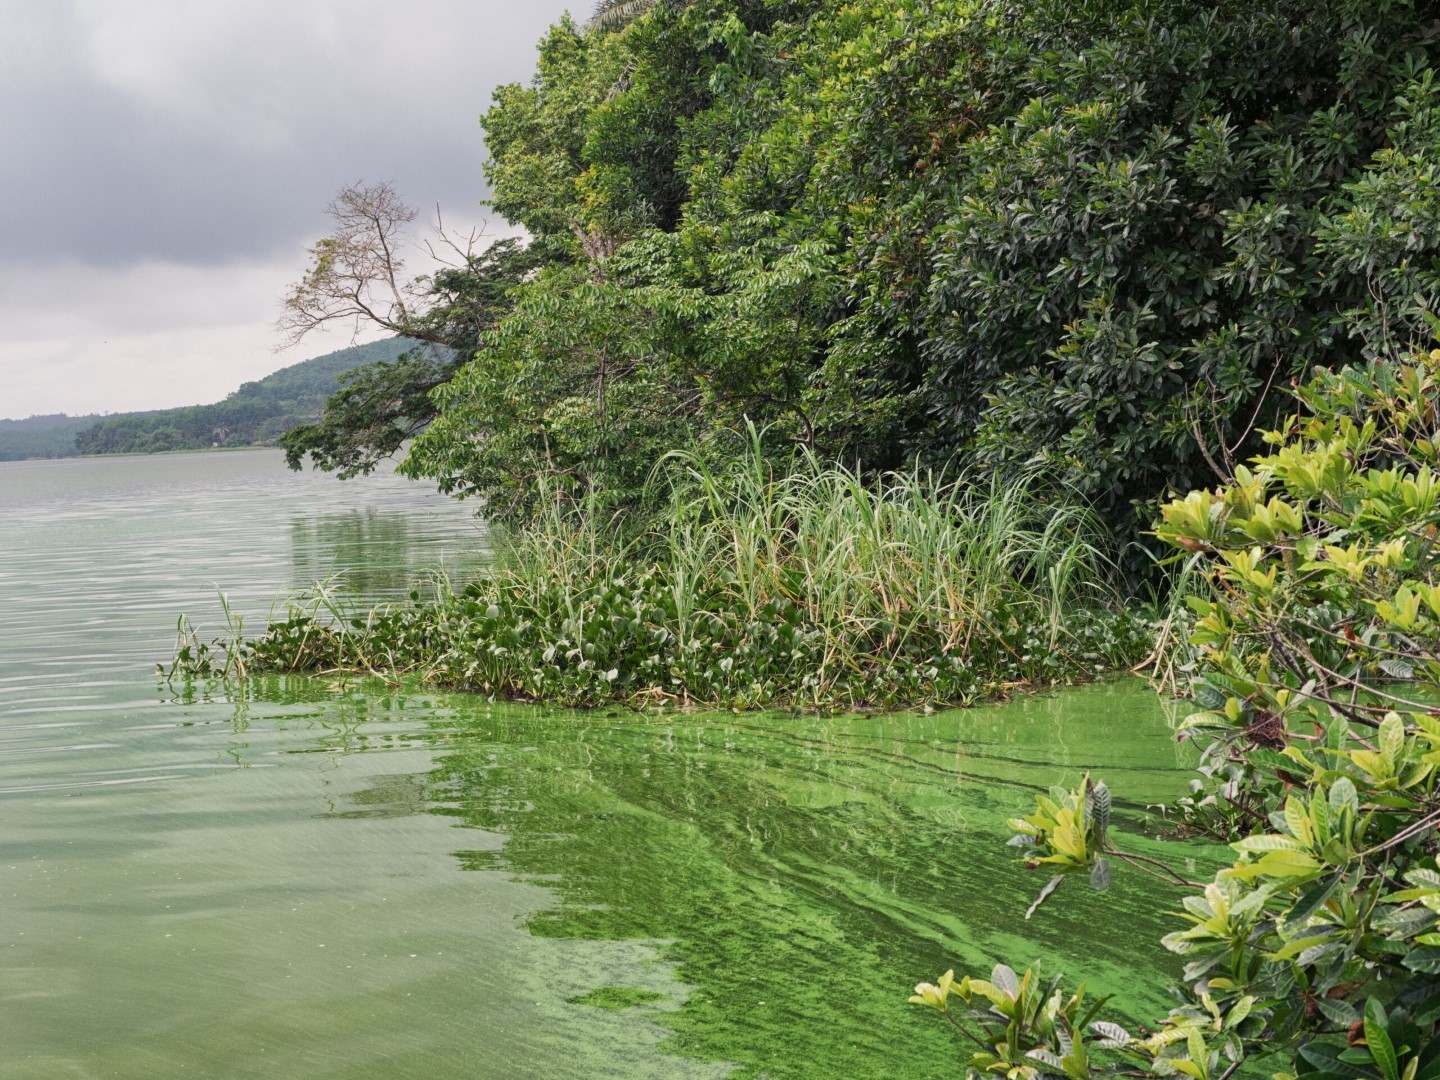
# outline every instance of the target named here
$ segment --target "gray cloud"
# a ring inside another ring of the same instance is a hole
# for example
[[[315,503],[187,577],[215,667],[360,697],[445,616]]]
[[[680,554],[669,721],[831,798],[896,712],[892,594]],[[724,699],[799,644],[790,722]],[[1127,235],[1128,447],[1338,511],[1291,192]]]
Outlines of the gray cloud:
[[[379,0],[236,0],[231,4],[143,0],[36,4],[31,0],[0,0],[0,243],[5,261],[68,260],[111,266],[148,259],[209,263],[260,256],[316,229],[319,210],[338,187],[355,179],[389,179],[413,201],[470,211],[483,195],[481,134],[476,121],[496,84],[528,78],[535,41],[565,5],[415,0],[403,7]]]
[[[512,3],[490,0],[208,0],[0,0],[0,416],[156,407],[218,399],[242,381],[348,343],[331,335],[278,357],[269,351],[279,296],[304,266],[304,248],[327,228],[322,207],[347,182],[387,180],[425,214],[438,202],[461,228],[481,219],[483,144],[477,120],[498,84],[529,80],[539,36],[567,10],[565,0]]]

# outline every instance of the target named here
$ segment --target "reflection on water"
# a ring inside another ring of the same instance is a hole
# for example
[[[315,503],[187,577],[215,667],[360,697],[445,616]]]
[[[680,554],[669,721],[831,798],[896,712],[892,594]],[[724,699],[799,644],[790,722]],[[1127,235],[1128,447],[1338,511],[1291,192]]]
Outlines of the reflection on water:
[[[288,472],[278,450],[227,453],[0,463],[0,690],[35,687],[42,672],[71,685],[100,673],[133,675],[170,656],[176,618],[182,612],[213,635],[223,623],[215,592],[223,590],[252,627],[271,612],[279,596],[340,571],[362,598],[393,601],[438,569],[461,578],[486,558],[485,538],[468,508],[385,472],[343,483],[323,474]],[[362,524],[337,530],[330,522],[353,519]],[[382,544],[372,556],[367,536]]]
[[[0,901],[0,1077],[424,1078],[929,1077],[949,1074],[960,1050],[932,1016],[905,1004],[910,985],[950,967],[1036,959],[1080,973],[1142,1020],[1165,1007],[1151,992],[1174,966],[1153,944],[1169,926],[1154,880],[1122,872],[1105,895],[1068,886],[1028,924],[1018,920],[1041,881],[1014,863],[1003,823],[1044,787],[1097,772],[1118,792],[1125,843],[1154,852],[1139,828],[1145,806],[1183,792],[1185,763],[1152,694],[1135,682],[934,717],[647,716],[534,709],[344,677],[255,679],[247,685],[157,684],[149,673],[180,610],[203,614],[217,580],[246,611],[263,613],[276,589],[351,566],[351,582],[373,597],[405,591],[423,567],[462,562],[476,535],[465,511],[387,477],[346,486],[227,455],[161,464],[165,484],[136,482],[109,500],[93,476],[61,473],[55,489],[92,495],[62,499],[0,475]]]
[[[367,598],[400,598],[414,586],[414,569],[418,564],[444,568],[444,558],[426,559],[426,550],[445,541],[434,537],[413,511],[372,507],[330,513],[295,515],[291,521],[292,583],[299,589],[334,578],[345,588]]]

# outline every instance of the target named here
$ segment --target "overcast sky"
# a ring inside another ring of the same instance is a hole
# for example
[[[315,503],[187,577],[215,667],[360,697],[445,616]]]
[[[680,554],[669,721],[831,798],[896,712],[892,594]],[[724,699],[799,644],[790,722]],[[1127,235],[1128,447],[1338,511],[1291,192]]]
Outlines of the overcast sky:
[[[560,0],[217,0],[0,0],[0,418],[167,407],[216,401],[243,382],[349,343],[348,333],[310,339],[286,353],[274,353],[279,298],[305,267],[305,248],[326,231],[323,206],[346,183],[385,180],[428,215],[438,201],[449,224],[482,221],[484,148],[477,119],[498,84],[530,79],[536,40],[570,5]]]

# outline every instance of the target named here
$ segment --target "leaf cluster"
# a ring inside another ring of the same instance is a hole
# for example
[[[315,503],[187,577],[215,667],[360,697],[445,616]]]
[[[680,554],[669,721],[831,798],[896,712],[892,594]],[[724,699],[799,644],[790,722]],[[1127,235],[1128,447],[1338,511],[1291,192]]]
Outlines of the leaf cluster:
[[[1440,405],[1440,350],[1401,363],[1380,361],[1317,375],[1296,393],[1303,410],[1264,436],[1272,450],[1238,471],[1233,483],[1168,503],[1156,531],[1210,582],[1210,595],[1193,597],[1194,693],[1201,710],[1183,723],[1182,736],[1207,738],[1201,786],[1215,785],[1193,810],[1229,805],[1214,833],[1230,830],[1230,861],[1178,913],[1187,925],[1163,939],[1185,961],[1179,1006],[1155,1035],[1117,1040],[1117,1048],[1150,1074],[1205,1078],[1263,1056],[1279,1063],[1277,1076],[1321,1080],[1409,1080],[1440,1075],[1440,783],[1440,666],[1437,612],[1429,603],[1436,576],[1435,531],[1440,509],[1432,492]],[[1082,790],[1040,798],[1036,813],[1018,821],[1030,857],[1074,873],[1101,850]],[[1032,1071],[1060,1074],[1043,1060]]]

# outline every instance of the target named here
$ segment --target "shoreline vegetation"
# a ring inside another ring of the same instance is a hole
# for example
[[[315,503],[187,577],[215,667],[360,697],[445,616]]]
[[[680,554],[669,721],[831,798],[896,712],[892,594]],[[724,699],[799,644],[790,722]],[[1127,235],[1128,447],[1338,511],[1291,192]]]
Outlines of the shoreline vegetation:
[[[934,983],[919,983],[910,1002],[935,1009],[970,1040],[963,1052],[968,1073],[1079,1079],[1143,1076],[1228,1080],[1243,1066],[1267,1063],[1275,1080],[1433,1080],[1440,1075],[1440,601],[1440,357],[1439,349],[1402,362],[1383,358],[1335,372],[1319,371],[1294,393],[1303,409],[1263,435],[1269,448],[1213,491],[1195,491],[1164,506],[1155,534],[1188,562],[1201,586],[1187,601],[1193,615],[1188,685],[1197,709],[1178,730],[1202,743],[1198,776],[1172,812],[1190,831],[1229,845],[1228,862],[1209,882],[1195,882],[1159,859],[1136,860],[1110,834],[1112,795],[1099,778],[1037,797],[1034,812],[1010,821],[1024,864],[1051,871],[1026,919],[1071,875],[1106,890],[1113,859],[1187,889],[1175,931],[1161,940],[1185,961],[1171,1013],[1147,1031],[1097,1019],[1100,1003],[1086,1004],[1084,984],[1066,998],[1060,978],[998,964],[984,980],[946,972]]]
[[[564,704],[832,710],[967,705],[1023,688],[1080,682],[1137,664],[1152,652],[1157,622],[1122,599],[1102,522],[1073,495],[1037,476],[1015,482],[942,477],[918,467],[872,479],[801,453],[778,472],[753,428],[743,449],[719,471],[694,452],[668,454],[651,479],[668,490],[668,500],[639,531],[552,486],[529,522],[504,538],[486,577],[400,606],[355,611],[332,586],[291,600],[284,615],[251,638],[228,612],[231,634],[206,643],[184,622],[169,674],[184,676],[343,671],[419,678],[449,688],[513,700]]]

